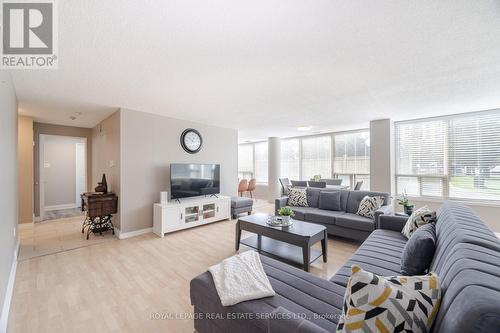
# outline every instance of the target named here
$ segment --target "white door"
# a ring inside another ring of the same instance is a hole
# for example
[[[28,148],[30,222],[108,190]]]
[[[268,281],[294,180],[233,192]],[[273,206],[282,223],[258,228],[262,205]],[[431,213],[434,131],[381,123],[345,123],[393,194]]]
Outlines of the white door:
[[[76,206],[79,207],[81,206],[81,202],[80,195],[81,193],[85,192],[86,176],[86,144],[83,142],[75,144],[76,152],[75,157],[76,155],[76,185],[75,198]]]

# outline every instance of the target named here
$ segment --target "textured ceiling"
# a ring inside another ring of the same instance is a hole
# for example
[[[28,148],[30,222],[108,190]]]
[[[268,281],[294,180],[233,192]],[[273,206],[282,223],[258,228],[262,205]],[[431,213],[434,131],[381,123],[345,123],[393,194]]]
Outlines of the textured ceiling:
[[[311,1],[280,0],[250,1],[233,0],[133,1],[74,0],[59,2],[59,70],[12,71],[22,114],[32,115],[40,121],[87,126],[92,126],[118,107],[128,108],[211,124],[240,129],[240,140],[296,135],[296,126],[313,125],[312,132],[367,127],[370,120],[385,117],[404,119],[500,107],[500,1],[442,0],[400,1],[323,0]],[[83,112],[74,122],[68,118],[75,112]]]

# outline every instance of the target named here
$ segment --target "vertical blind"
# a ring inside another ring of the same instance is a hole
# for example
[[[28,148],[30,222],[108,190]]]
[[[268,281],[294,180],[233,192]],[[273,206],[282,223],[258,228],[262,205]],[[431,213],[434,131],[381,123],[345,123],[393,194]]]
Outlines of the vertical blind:
[[[330,178],[335,177],[343,179],[343,184],[353,187],[357,181],[363,181],[362,189],[369,189],[369,174],[370,168],[369,161],[370,157],[369,130],[351,132],[333,133],[321,135],[298,137],[281,140],[281,176],[294,180],[309,180],[318,174],[323,178]],[[239,162],[238,169],[240,178],[256,178],[258,182],[268,182],[268,160],[267,141],[257,143],[243,144],[239,145],[238,158]]]
[[[352,186],[358,181],[363,181],[362,189],[369,189],[370,157],[369,131],[361,131],[359,132],[343,133],[334,135],[335,148],[334,155],[334,171],[337,175],[338,178],[343,178],[343,183]]]
[[[396,150],[396,181],[398,193],[405,191],[410,195],[465,199],[488,200],[500,200],[500,111],[496,110],[397,123],[395,128]]]
[[[254,176],[257,182],[267,183],[268,179],[268,145],[267,141],[254,144],[254,161],[255,165]]]
[[[302,180],[308,180],[312,178],[316,175],[319,175],[323,178],[330,178],[332,174],[331,155],[331,135],[326,135],[324,136],[318,136],[302,138]]]
[[[251,144],[238,145],[238,173],[239,178],[243,178],[248,179],[253,178],[254,171],[253,162],[253,145]]]
[[[299,139],[287,139],[281,141],[281,175],[284,177],[295,180],[300,179],[300,143]]]

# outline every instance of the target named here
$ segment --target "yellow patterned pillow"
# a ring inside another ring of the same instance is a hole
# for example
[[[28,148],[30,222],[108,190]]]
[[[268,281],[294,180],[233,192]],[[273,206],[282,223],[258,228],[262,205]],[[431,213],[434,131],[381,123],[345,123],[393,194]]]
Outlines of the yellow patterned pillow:
[[[402,332],[406,331],[419,332],[428,332],[439,308],[441,297],[438,278],[434,273],[422,276],[410,276],[380,277],[372,273],[364,271],[358,265],[352,265],[352,273],[346,289],[342,317],[338,323],[337,332]]]

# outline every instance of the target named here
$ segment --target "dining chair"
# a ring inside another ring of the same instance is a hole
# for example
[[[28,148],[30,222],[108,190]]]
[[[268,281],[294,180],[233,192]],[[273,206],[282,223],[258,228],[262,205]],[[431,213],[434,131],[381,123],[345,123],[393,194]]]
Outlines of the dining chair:
[[[289,186],[291,186],[290,180],[287,178],[279,178],[279,181],[281,185],[282,189],[282,195],[288,195],[289,189],[288,191]]]
[[[250,196],[252,199],[253,201],[253,196],[252,194],[256,187],[256,180],[257,179],[253,178],[249,181],[247,189],[247,192],[249,192]]]
[[[239,196],[243,196],[243,194],[248,188],[248,181],[245,179],[241,179],[239,183],[238,190]]]
[[[322,181],[326,182],[326,185],[337,185],[337,186],[342,184],[342,179],[332,178],[334,179],[320,179],[320,181]]]
[[[326,182],[322,181],[309,181],[308,184],[309,187],[318,188],[326,188]]]
[[[294,187],[307,187],[307,183],[309,182],[305,181],[297,181],[291,180],[291,185]]]
[[[362,186],[363,182],[364,181],[357,181],[355,185],[354,190],[360,190]]]

